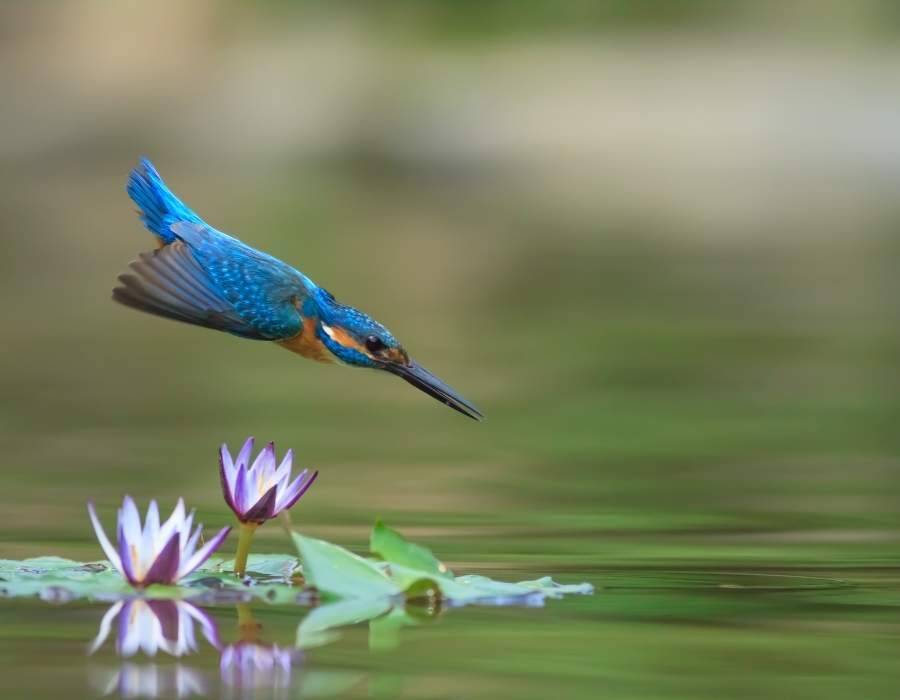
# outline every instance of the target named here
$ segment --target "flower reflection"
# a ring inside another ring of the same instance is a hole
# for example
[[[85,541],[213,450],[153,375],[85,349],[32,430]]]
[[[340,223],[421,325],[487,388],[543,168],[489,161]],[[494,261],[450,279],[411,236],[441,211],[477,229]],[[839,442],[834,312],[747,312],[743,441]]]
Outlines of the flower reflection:
[[[104,695],[118,694],[121,698],[154,698],[165,697],[188,698],[194,696],[207,696],[209,692],[209,684],[203,673],[178,663],[173,666],[161,666],[154,663],[140,664],[125,661],[117,671],[98,675],[95,685],[98,691]]]
[[[222,651],[220,662],[220,671],[223,684],[232,689],[246,691],[268,688],[276,690],[284,690],[290,688],[292,668],[302,660],[302,652],[293,648],[280,647],[276,644],[265,643],[257,638],[261,627],[255,620],[249,606],[241,604],[237,606],[239,627],[241,640],[227,646]]]
[[[141,598],[133,598],[113,604],[102,619],[98,633],[89,650],[92,655],[106,640],[110,633],[113,622],[118,616],[118,629],[116,643],[116,654],[129,658],[140,650],[149,656],[154,656],[159,651],[177,657],[196,652],[198,647],[194,624],[199,624],[203,635],[209,643],[217,649],[221,648],[217,627],[211,617],[191,603],[179,600],[148,600]]]
[[[302,657],[300,652],[291,648],[282,648],[275,644],[265,644],[250,642],[239,642],[228,646],[222,652],[220,666],[222,680],[226,685],[241,689],[276,688],[289,688],[292,668]]]

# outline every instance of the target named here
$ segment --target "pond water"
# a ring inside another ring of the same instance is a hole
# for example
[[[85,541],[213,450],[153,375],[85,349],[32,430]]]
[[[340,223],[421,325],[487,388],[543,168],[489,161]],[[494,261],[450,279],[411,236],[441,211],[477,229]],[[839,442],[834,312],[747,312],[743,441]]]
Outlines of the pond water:
[[[799,573],[693,570],[595,570],[572,566],[567,576],[592,582],[598,589],[594,596],[574,596],[538,607],[470,607],[449,609],[411,604],[389,607],[369,621],[337,628],[322,638],[305,634],[302,627],[310,609],[260,604],[199,606],[179,619],[172,601],[159,602],[152,612],[140,602],[101,632],[110,604],[5,601],[0,606],[0,664],[6,697],[53,698],[64,697],[403,698],[688,698],[755,697],[836,698],[862,692],[864,697],[891,697],[900,681],[897,657],[900,647],[900,585],[896,573],[846,570]],[[533,570],[503,570],[510,578],[534,576]]]

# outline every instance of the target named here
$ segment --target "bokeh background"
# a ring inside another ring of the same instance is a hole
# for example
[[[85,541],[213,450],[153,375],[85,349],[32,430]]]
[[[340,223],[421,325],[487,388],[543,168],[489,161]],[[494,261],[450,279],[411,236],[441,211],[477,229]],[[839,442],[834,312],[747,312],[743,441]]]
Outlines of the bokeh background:
[[[170,503],[182,494],[211,526],[229,517],[219,496],[215,449],[252,435],[296,450],[300,463],[321,469],[320,480],[293,514],[298,528],[361,549],[376,514],[433,547],[456,568],[500,572],[505,568],[601,581],[604,570],[842,570],[892,577],[900,540],[899,379],[900,10],[889,0],[486,1],[114,3],[84,0],[62,3],[7,2],[0,5],[0,407],[2,556],[99,556],[83,507],[91,497],[110,519],[123,493]],[[381,319],[416,357],[485,411],[485,423],[470,422],[390,376],[311,364],[279,349],[137,314],[111,303],[110,290],[130,259],[153,245],[124,192],[125,178],[141,154],[151,157],[174,190],[209,223],[293,264],[339,297]],[[642,698],[709,693],[742,696],[750,681],[728,674],[769,637],[755,638],[712,664],[725,675],[715,685],[628,685],[636,677],[671,679],[667,647],[645,654],[641,632],[625,626],[599,644],[599,630],[616,605],[599,597],[572,619],[582,632],[568,641],[560,628],[555,663],[529,665],[513,650],[491,670],[579,680],[586,698],[611,673],[618,693]],[[898,682],[890,664],[873,668],[874,636],[897,652],[900,626],[893,606],[893,623],[862,621],[859,663],[813,662],[824,649],[804,616],[808,674],[832,683],[794,686],[793,698],[847,690],[840,680],[866,678],[869,696]],[[600,649],[629,656],[624,677],[583,657]],[[771,689],[760,679],[753,693],[783,689],[793,670],[776,665]],[[276,527],[260,532],[260,548],[286,546]],[[505,684],[493,677],[469,692],[496,693]],[[696,641],[721,650],[720,636]]]

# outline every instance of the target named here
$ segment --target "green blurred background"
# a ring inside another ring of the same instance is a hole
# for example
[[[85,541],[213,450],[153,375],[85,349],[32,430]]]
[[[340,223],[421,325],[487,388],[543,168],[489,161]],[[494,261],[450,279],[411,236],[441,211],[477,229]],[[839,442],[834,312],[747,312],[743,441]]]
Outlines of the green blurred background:
[[[661,628],[678,599],[653,603],[665,620],[632,619],[607,595],[560,605],[560,618],[532,618],[533,611],[489,618],[505,652],[488,671],[439,646],[457,680],[477,666],[485,679],[461,687],[472,696],[496,697],[546,686],[506,685],[505,676],[535,675],[559,693],[599,698],[601,681],[615,697],[761,697],[802,676],[791,697],[839,697],[864,679],[869,698],[897,687],[897,670],[874,650],[900,650],[896,573],[900,520],[899,350],[900,10],[889,0],[641,1],[193,2],[81,2],[0,4],[0,294],[0,439],[6,464],[0,472],[0,554],[10,559],[49,553],[91,560],[99,555],[83,506],[92,497],[108,519],[124,493],[169,504],[182,494],[209,526],[229,520],[218,490],[215,449],[252,435],[296,450],[300,464],[320,468],[320,479],[293,514],[298,528],[361,549],[376,514],[433,548],[458,570],[552,574],[602,585],[611,572],[747,570],[832,575],[883,587],[874,603],[866,591],[823,628],[839,635],[831,645],[820,636],[821,611],[783,602],[751,614],[776,626],[724,635],[736,608],[702,606],[685,629]],[[140,315],[111,303],[110,290],[130,259],[153,245],[124,193],[125,178],[141,154],[151,157],[174,190],[213,225],[293,264],[341,298],[381,319],[416,357],[485,411],[486,423],[469,422],[392,377],[311,364],[279,349]],[[757,661],[758,675],[742,676],[748,650],[773,646],[798,663]],[[693,634],[700,650],[686,669],[665,664]],[[452,637],[483,633],[477,613],[465,612]],[[287,546],[276,527],[259,532],[260,550]],[[401,676],[400,657],[379,663]],[[18,622],[0,630],[12,640],[20,635]],[[709,685],[675,682],[714,677]]]

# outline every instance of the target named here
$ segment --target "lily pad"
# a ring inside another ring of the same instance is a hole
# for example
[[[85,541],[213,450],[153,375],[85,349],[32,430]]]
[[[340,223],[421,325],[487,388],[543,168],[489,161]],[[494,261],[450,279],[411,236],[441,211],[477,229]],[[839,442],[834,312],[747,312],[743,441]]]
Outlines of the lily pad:
[[[378,555],[385,561],[445,578],[452,578],[453,574],[443,563],[438,560],[428,548],[408,541],[400,533],[385,525],[381,520],[377,520],[370,537],[370,548],[371,552]]]
[[[115,569],[107,562],[91,562],[83,563],[58,557],[41,557],[20,561],[0,560],[0,595],[7,597],[39,597],[52,602],[64,602],[77,598],[109,599],[126,593],[132,590]]]
[[[379,564],[380,569],[390,578],[410,597],[420,597],[425,594],[436,593],[445,599],[460,603],[477,602],[499,604],[538,604],[546,597],[559,597],[565,594],[594,592],[590,584],[564,585],[558,584],[549,577],[516,583],[497,581],[483,576],[471,575],[457,577],[425,547],[408,541],[400,533],[377,520],[371,535],[370,550],[385,560]]]
[[[594,592],[591,584],[562,585],[555,582],[548,576],[537,580],[514,583],[498,581],[484,576],[470,575],[451,578],[430,575],[425,572],[394,564],[382,564],[383,570],[409,597],[418,598],[430,592],[454,604],[513,605],[540,605],[546,597],[560,597],[564,594],[578,593],[582,594]]]
[[[304,573],[307,584],[314,587],[323,594],[343,598],[373,598],[397,595],[403,591],[373,563],[343,548],[325,541],[307,537],[294,533],[293,538],[302,559]]]
[[[75,599],[103,600],[107,601],[135,595],[135,591],[107,561],[81,562],[55,557],[42,557],[20,561],[0,560],[0,597],[40,597],[51,602],[65,602]],[[295,602],[300,589],[287,583],[257,583],[247,585],[231,573],[226,562],[212,561],[187,577],[177,586],[154,585],[144,590],[143,595],[154,598],[204,598],[214,602],[229,599],[261,599],[275,603]],[[256,566],[264,571],[283,571],[289,561],[296,563],[296,558],[278,555],[270,562],[262,555],[257,559]]]
[[[300,562],[296,556],[290,555],[268,553],[270,554],[252,554],[248,557],[246,573],[253,577],[271,577],[287,581],[300,570]],[[234,571],[234,559],[225,560],[211,559],[203,568],[224,573],[230,573]]]

